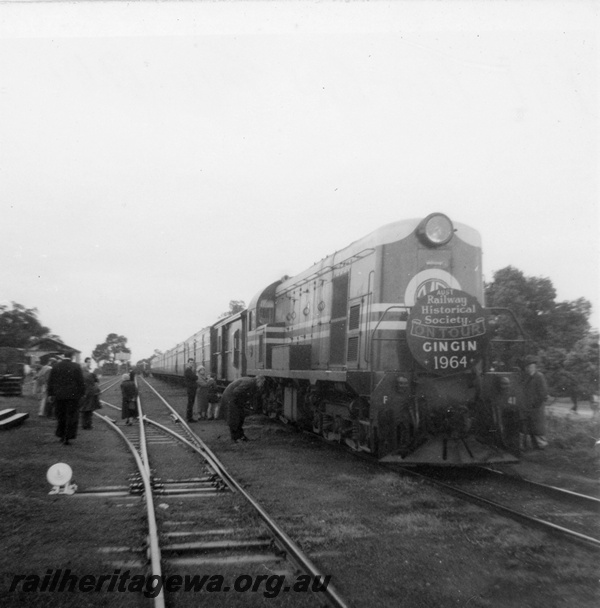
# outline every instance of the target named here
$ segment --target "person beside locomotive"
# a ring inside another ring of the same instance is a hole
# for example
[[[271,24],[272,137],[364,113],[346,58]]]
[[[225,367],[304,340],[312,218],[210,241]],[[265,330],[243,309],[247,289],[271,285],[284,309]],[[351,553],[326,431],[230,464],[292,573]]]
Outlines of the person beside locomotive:
[[[207,420],[215,420],[219,418],[220,410],[220,399],[215,374],[211,373],[208,378],[207,393],[208,405],[207,416]]]
[[[196,394],[196,400],[198,415],[198,419],[207,419],[208,408],[209,404],[208,399],[208,395],[209,379],[203,366],[199,366],[197,369],[197,379],[196,383],[197,387]]]
[[[251,405],[254,397],[259,395],[265,380],[261,375],[256,377],[242,377],[230,383],[223,392],[221,402],[226,412],[226,416],[231,438],[234,443],[238,441],[248,441],[243,429],[243,425],[246,417],[246,407]]]
[[[521,448],[526,449],[531,444],[539,449],[543,449],[549,445],[546,437],[545,404],[548,394],[547,384],[545,378],[541,372],[537,371],[537,357],[530,356],[525,359],[525,373],[523,381],[523,426],[521,438]]]
[[[76,439],[79,415],[79,403],[85,393],[86,387],[81,366],[73,362],[67,357],[63,356],[59,362],[51,368],[48,383],[48,397],[53,399],[57,422],[56,434],[65,445],[69,445],[71,439]]]
[[[198,376],[194,368],[194,359],[189,357],[187,365],[184,371],[184,380],[187,392],[186,420],[188,423],[195,422],[193,415],[194,405],[198,386],[197,384]]]

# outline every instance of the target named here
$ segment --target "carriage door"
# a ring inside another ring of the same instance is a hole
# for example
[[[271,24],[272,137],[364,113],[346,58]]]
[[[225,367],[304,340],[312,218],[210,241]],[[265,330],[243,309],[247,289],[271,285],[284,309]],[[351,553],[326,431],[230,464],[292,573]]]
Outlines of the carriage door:
[[[330,363],[335,365],[337,364],[341,365],[345,364],[346,344],[347,316],[348,294],[348,281],[349,273],[334,278],[332,284],[333,288],[332,299],[331,327],[330,338]]]
[[[229,332],[230,326],[224,325],[221,329],[222,337],[221,350],[222,372],[222,377],[226,378],[227,380],[231,380],[230,376],[229,367],[230,346],[229,341]]]

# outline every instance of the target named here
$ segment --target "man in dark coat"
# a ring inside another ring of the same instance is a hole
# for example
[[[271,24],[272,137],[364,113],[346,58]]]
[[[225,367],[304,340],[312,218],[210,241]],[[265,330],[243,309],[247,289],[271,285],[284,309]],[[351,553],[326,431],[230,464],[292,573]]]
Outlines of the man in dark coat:
[[[133,372],[123,374],[121,383],[122,405],[121,417],[126,420],[126,425],[132,425],[132,419],[138,419],[138,406],[137,408],[138,390],[135,381],[135,372]]]
[[[197,384],[198,376],[195,370],[194,363],[194,359],[190,358],[184,372],[184,380],[187,391],[187,396],[188,398],[186,412],[186,418],[187,422],[196,422],[193,418],[193,410],[197,388]]]
[[[85,383],[81,367],[64,356],[60,361],[53,366],[48,379],[48,396],[52,398],[58,423],[57,425],[56,434],[65,445],[69,445],[69,440],[76,438],[79,412],[79,403],[85,392]]]
[[[243,377],[230,383],[222,394],[221,402],[226,411],[228,425],[230,429],[231,438],[235,443],[239,440],[246,441],[248,440],[243,431],[243,425],[245,418],[245,407],[251,405],[254,397],[259,394],[264,382],[264,378],[260,376],[256,377]]]
[[[545,409],[544,404],[548,394],[546,382],[544,377],[537,369],[537,358],[530,356],[525,359],[525,376],[523,382],[523,404],[524,440],[521,447],[526,447],[530,437],[534,446],[540,449],[544,449],[548,444],[545,434]]]

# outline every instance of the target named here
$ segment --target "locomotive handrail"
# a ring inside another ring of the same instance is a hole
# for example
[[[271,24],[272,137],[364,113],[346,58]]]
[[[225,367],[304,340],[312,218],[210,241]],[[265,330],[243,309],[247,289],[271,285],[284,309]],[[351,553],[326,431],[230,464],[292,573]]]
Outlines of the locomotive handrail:
[[[283,290],[280,295],[284,295],[302,285],[318,278],[322,275],[333,270],[333,266],[328,265],[314,272],[310,275],[302,279],[301,279],[290,285]]]
[[[373,349],[373,345],[375,341],[391,341],[394,339],[388,338],[375,338],[374,335],[376,331],[378,331],[379,326],[383,321],[388,312],[393,309],[403,309],[410,310],[411,307],[404,305],[392,305],[387,308],[383,313],[380,318],[371,332],[369,349],[370,365],[371,370],[370,379],[370,389],[371,394],[373,393],[375,380],[374,377],[373,362],[374,356]]]
[[[514,321],[521,336],[521,339],[492,339],[492,341],[501,342],[524,342],[528,341],[526,338],[526,334],[521,325],[519,321],[514,313],[511,309],[504,307],[492,307],[488,308],[484,307],[483,310],[488,314],[493,314],[493,311],[501,311],[507,313],[511,316]]]

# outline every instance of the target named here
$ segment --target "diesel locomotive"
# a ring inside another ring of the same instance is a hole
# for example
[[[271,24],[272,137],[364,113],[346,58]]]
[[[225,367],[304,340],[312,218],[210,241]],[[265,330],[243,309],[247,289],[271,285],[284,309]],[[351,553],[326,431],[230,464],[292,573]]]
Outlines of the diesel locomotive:
[[[520,372],[517,365],[525,340],[509,311],[485,309],[480,233],[437,212],[420,219],[399,221],[383,227],[327,257],[296,276],[283,278],[258,291],[246,309],[204,328],[174,348],[152,359],[152,375],[163,377],[181,376],[189,357],[215,375],[222,386],[242,376],[265,376],[259,407],[268,414],[289,421],[385,461],[413,464],[423,463],[457,465],[514,461],[510,449],[519,434],[507,415],[519,397]],[[515,324],[510,340],[500,339],[499,325]]]

